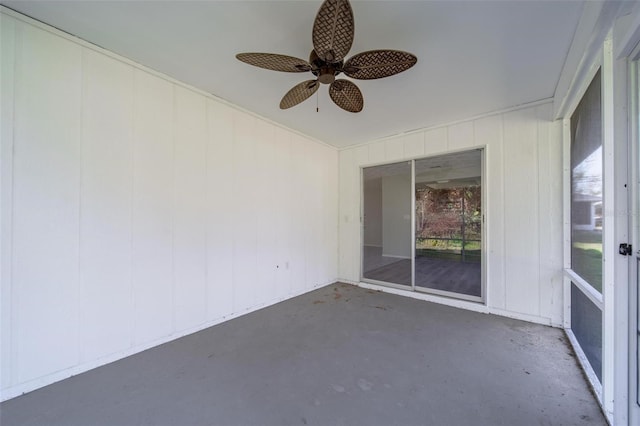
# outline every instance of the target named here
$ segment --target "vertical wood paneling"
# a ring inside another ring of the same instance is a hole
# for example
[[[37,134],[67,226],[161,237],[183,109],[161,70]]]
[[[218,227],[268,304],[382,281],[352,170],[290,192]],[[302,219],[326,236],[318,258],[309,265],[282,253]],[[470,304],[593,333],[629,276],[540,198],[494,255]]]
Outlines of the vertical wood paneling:
[[[557,237],[550,234],[553,220],[548,214],[551,208],[550,183],[549,179],[551,154],[549,143],[549,127],[548,123],[537,122],[537,139],[538,151],[537,166],[540,179],[538,186],[538,222],[539,234],[541,241],[550,241]],[[549,260],[547,256],[549,249],[540,243],[538,256],[539,258],[539,293],[540,315],[549,318],[551,317],[551,301],[550,299],[553,294],[552,283],[553,272],[550,267]],[[539,118],[545,111],[540,109],[546,107],[550,114],[551,105],[545,105],[537,108],[536,112]]]
[[[313,253],[319,253],[322,248],[322,232],[323,228],[322,223],[322,185],[323,187],[321,165],[318,160],[317,162],[312,162],[310,181],[313,191],[306,194],[309,208],[313,210],[312,221],[313,224],[309,238],[306,243],[307,253],[307,288],[311,289],[319,284],[320,280],[322,262],[314,261],[314,257],[318,258],[324,256],[314,256]],[[306,144],[309,148],[307,152],[312,156],[308,158],[322,158],[321,147],[309,140]]]
[[[234,173],[233,148],[233,113],[231,109],[217,102],[207,100],[207,114],[208,136],[206,148],[207,175],[206,194],[206,212],[207,280],[207,318],[211,320],[220,318],[233,312],[233,221],[234,216],[233,203],[233,185],[232,178]]]
[[[239,112],[234,112],[234,140],[233,201],[234,221],[233,258],[234,312],[243,311],[253,306],[256,302],[256,295],[254,289],[256,274],[256,196],[258,184],[255,169],[257,160],[255,154],[256,135],[255,118],[245,113]]]
[[[448,142],[448,129],[445,127],[440,128],[428,130],[424,132],[425,148],[425,154],[428,155],[432,154],[445,152],[447,150]]]
[[[339,234],[338,230],[339,204],[339,188],[338,155],[338,150],[328,149],[322,149],[322,156],[324,167],[322,167],[322,178],[324,197],[323,214],[325,249],[326,256],[325,267],[323,275],[324,282],[332,282],[336,280],[338,276],[338,251],[339,247],[338,242]],[[327,281],[326,274],[335,274],[335,276]],[[366,151],[368,156],[368,151],[367,147],[361,147]]]
[[[14,396],[81,371],[119,355],[134,353],[152,342],[162,342],[250,308],[329,282],[338,275],[338,151],[279,128],[139,68],[2,14],[2,74],[2,208],[1,371],[2,394]]]
[[[290,197],[290,191],[291,183],[294,178],[291,163],[291,148],[292,134],[286,130],[278,128],[276,131],[275,148],[277,153],[276,160],[276,183],[273,189],[274,203],[276,210],[276,220],[273,225],[277,233],[278,237],[274,242],[277,262],[276,267],[276,295],[279,297],[284,297],[292,294],[292,288],[291,271],[289,267],[289,260],[291,257],[291,251],[292,227],[288,215],[295,200]]]
[[[562,160],[561,127],[549,121],[552,113],[552,104],[539,106],[536,110],[538,117],[538,171],[540,179],[538,197],[540,239],[541,243],[539,247],[540,265],[540,315],[551,319],[554,324],[561,324],[562,308],[562,221],[557,219],[562,218]]]
[[[365,165],[370,162],[369,150],[368,150],[366,146],[355,147],[354,158],[355,165],[358,169],[359,168]],[[359,179],[359,174],[358,177]]]
[[[253,228],[256,235],[256,243],[257,279],[255,285],[255,290],[257,298],[257,303],[265,303],[276,297],[276,253],[272,247],[277,238],[274,225],[276,219],[275,211],[276,207],[273,202],[273,194],[275,186],[275,130],[272,124],[262,121],[256,121],[256,135],[260,136],[255,145],[256,165],[256,179],[254,183],[256,191],[253,209],[254,213],[254,223]]]
[[[0,15],[0,81],[0,120],[2,124],[0,132],[0,266],[0,321],[0,388],[5,389],[14,382],[15,369],[12,368],[15,348],[13,330],[13,291],[11,271],[13,249],[12,244],[13,225],[12,221],[13,181],[13,153],[14,91],[15,83],[14,79],[15,51],[15,21],[4,15]]]
[[[81,99],[81,47],[31,26],[19,26],[16,33],[15,82],[13,225],[13,304],[18,322],[16,332],[17,352],[14,367],[18,372],[18,381],[25,381],[77,364],[79,357],[78,287],[79,283],[79,214]]]
[[[424,132],[419,132],[408,135],[403,138],[404,149],[404,158],[414,158],[424,156],[425,152]]]
[[[504,228],[504,187],[503,164],[504,158],[503,154],[502,115],[496,115],[474,121],[475,145],[486,145],[487,149],[485,153],[486,162],[485,173],[486,188],[483,188],[487,204],[485,213],[486,223],[486,233],[484,237],[488,250],[485,254],[487,261],[486,281],[491,284],[488,288],[487,302],[490,306],[505,310],[505,250],[504,241],[505,237]]]
[[[506,267],[505,271],[506,291],[506,306],[508,310],[533,315],[539,315],[539,248],[538,211],[538,155],[537,118],[535,109],[525,109],[504,114],[504,137],[505,209],[505,252]]]
[[[135,323],[135,344],[149,342],[169,334],[173,331],[172,240],[173,173],[173,86],[164,80],[137,70],[135,74],[134,101],[134,146],[133,197],[133,276]]]
[[[332,239],[332,235],[335,235],[335,230],[332,232],[330,228],[330,214],[331,196],[328,190],[331,184],[330,181],[331,176],[327,166],[320,166],[318,170],[318,180],[320,184],[317,195],[319,199],[320,210],[319,217],[319,222],[317,226],[318,240],[319,247],[333,247]],[[318,260],[318,278],[320,284],[325,276],[330,275],[330,264],[332,256],[328,252]],[[318,146],[317,154],[321,160],[320,164],[328,164],[328,158],[326,150],[322,147]]]
[[[475,145],[473,122],[465,122],[457,124],[448,127],[448,149],[452,151],[471,147]]]
[[[303,194],[304,205],[306,206],[306,216],[309,230],[305,244],[305,254],[306,288],[312,288],[319,283],[320,269],[320,265],[317,259],[313,254],[320,245],[322,240],[321,236],[322,228],[322,200],[321,195],[318,191],[322,184],[320,180],[321,179],[320,162],[308,162],[308,168],[307,187]],[[320,157],[320,146],[308,141],[305,144],[307,148],[306,151],[309,159]]]
[[[176,331],[195,326],[205,321],[207,308],[206,257],[206,166],[207,120],[206,102],[203,97],[183,88],[175,87],[174,116],[174,212],[173,223],[174,305],[175,325]]]
[[[300,237],[295,246],[299,247],[300,255],[296,263],[300,268],[302,272],[303,281],[297,289],[298,292],[311,288],[315,272],[315,267],[312,263],[312,254],[315,231],[314,226],[317,219],[317,211],[311,211],[316,209],[315,203],[312,203],[311,199],[313,195],[315,167],[306,161],[314,156],[314,150],[303,136],[297,136],[299,151],[294,150],[297,160],[297,175],[299,179],[296,186],[296,191],[298,204],[294,214],[300,218],[304,218],[303,221],[295,221]]]
[[[325,162],[316,162],[314,175],[316,190],[315,199],[312,201],[316,204],[318,211],[314,228],[314,244],[318,247],[326,247],[328,242],[325,233],[325,207],[326,203],[325,194],[326,176],[324,168],[326,168],[321,165]],[[325,268],[328,256],[323,255],[315,265],[314,278],[311,284],[312,288],[318,286],[323,282],[323,278],[326,274]],[[314,154],[318,159],[323,159],[325,155],[324,147],[309,141],[313,148]],[[308,259],[312,258],[314,248],[312,248],[309,254]]]
[[[133,89],[133,69],[128,65],[84,49],[82,132],[82,166],[80,247],[81,311],[81,328],[82,360],[91,360],[126,348],[132,345],[133,306],[131,294],[132,185]]]
[[[293,291],[297,293],[303,291],[306,287],[307,283],[306,258],[308,254],[306,251],[306,244],[308,240],[310,232],[308,224],[308,211],[306,203],[307,199],[305,192],[312,190],[306,183],[309,178],[309,170],[305,160],[309,154],[305,141],[301,136],[293,134],[291,150],[291,165],[293,172],[293,177],[290,188],[292,201],[291,208],[292,220],[291,235],[291,246],[289,267],[291,271],[292,285]]]
[[[403,144],[395,139],[385,140],[385,160],[390,162],[403,159],[404,154],[404,148]]]
[[[339,171],[339,154],[337,150],[328,150],[327,156],[329,163],[327,166],[331,176],[328,182],[327,190],[332,200],[330,208],[333,213],[329,218],[329,221],[332,232],[332,240],[333,250],[330,250],[328,254],[331,258],[331,266],[329,273],[335,275],[329,275],[331,281],[339,277],[338,271],[339,263],[339,222],[340,218],[339,213],[340,176]]]
[[[354,256],[355,250],[359,250],[359,239],[354,238],[354,228],[357,224],[351,212],[354,208],[357,209],[360,203],[358,193],[354,194],[352,189],[355,181],[359,181],[359,176],[357,176],[357,169],[354,164],[354,149],[340,151],[339,156],[340,195],[339,206],[340,217],[339,218],[339,270],[340,278],[348,280],[355,281],[359,279],[359,267],[357,259]]]
[[[563,152],[562,141],[563,129],[562,120],[549,123],[550,135],[549,141],[550,157],[550,171],[548,177],[550,182],[549,189],[550,204],[549,217],[556,218],[551,224],[550,232],[553,237],[550,241],[540,241],[541,246],[545,246],[549,249],[547,254],[552,272],[552,292],[551,299],[540,303],[551,303],[550,313],[554,325],[562,325],[564,312],[563,293],[563,284],[564,280],[563,271],[564,267],[563,260],[563,195]]]
[[[380,141],[378,142],[374,142],[368,145],[365,145],[365,147],[368,147],[368,162],[372,164],[379,163],[383,162],[387,160],[385,152],[385,141]]]
[[[356,281],[360,279],[361,275],[361,267],[362,263],[361,252],[362,213],[359,202],[351,205],[350,216],[353,217],[356,224],[352,229],[352,237],[354,242],[351,257],[354,261],[354,271],[353,280]],[[360,200],[361,194],[361,167],[371,162],[370,159],[370,153],[366,146],[355,147],[353,159],[355,178],[352,182],[351,191],[353,199]]]
[[[337,274],[328,280],[332,281],[337,278],[338,268],[338,174],[337,166],[338,162],[338,157],[336,152],[332,150],[328,150],[323,147],[321,151],[323,158],[321,170],[322,174],[320,178],[322,183],[322,218],[323,222],[322,237],[322,248],[321,253],[324,253],[324,258],[321,279],[327,280],[327,274]]]

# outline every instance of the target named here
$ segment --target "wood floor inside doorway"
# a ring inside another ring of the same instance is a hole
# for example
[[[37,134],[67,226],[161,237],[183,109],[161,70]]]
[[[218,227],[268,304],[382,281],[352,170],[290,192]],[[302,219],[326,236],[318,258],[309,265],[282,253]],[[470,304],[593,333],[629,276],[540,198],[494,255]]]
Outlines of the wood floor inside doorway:
[[[416,266],[415,283],[417,287],[428,288],[481,297],[482,282],[481,277],[481,262],[463,262],[459,260],[439,259],[419,255],[416,259]],[[381,249],[373,247],[369,248],[365,247],[364,266],[363,278],[402,285],[411,286],[411,260],[394,258],[382,256]]]

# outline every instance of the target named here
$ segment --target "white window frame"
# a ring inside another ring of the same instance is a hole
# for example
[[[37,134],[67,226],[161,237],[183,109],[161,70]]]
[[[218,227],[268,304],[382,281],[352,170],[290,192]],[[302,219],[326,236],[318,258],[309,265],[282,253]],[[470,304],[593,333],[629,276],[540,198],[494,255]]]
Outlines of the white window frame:
[[[571,132],[570,120],[578,105],[596,74],[600,70],[602,96],[601,97],[603,142],[603,207],[604,211],[611,203],[611,195],[608,183],[613,182],[612,169],[607,157],[611,147],[605,145],[612,142],[606,138],[607,131],[605,123],[608,112],[605,106],[608,98],[606,94],[608,84],[606,80],[611,78],[609,70],[606,64],[607,47],[605,41],[605,46],[601,49],[589,69],[584,75],[583,80],[563,118],[563,208],[564,270],[563,291],[564,307],[563,324],[568,337],[576,353],[579,362],[584,370],[602,408],[606,413],[607,380],[612,372],[612,366],[608,364],[609,357],[605,356],[605,349],[608,335],[607,328],[607,286],[609,270],[606,260],[608,254],[606,249],[607,245],[607,229],[612,226],[611,218],[603,217],[603,268],[602,293],[598,292],[571,268],[571,250],[572,246],[571,217]],[[602,373],[603,383],[598,379],[596,375],[571,328],[571,290],[572,282],[602,313]]]
[[[630,186],[629,199],[630,213],[629,224],[630,236],[629,240],[634,248],[629,269],[629,307],[628,342],[629,368],[628,375],[627,392],[629,408],[628,413],[628,424],[640,424],[640,349],[638,345],[638,321],[640,308],[639,304],[640,258],[640,220],[639,216],[640,210],[640,40],[638,40],[637,46],[628,56],[628,85],[631,96],[629,100],[629,182]],[[640,25],[637,30],[640,34]]]
[[[614,102],[614,84],[615,74],[613,50],[613,35],[610,31],[597,54],[579,84],[579,89],[575,90],[569,106],[563,116],[563,177],[564,285],[563,290],[564,308],[564,328],[590,383],[605,414],[610,423],[614,424],[614,413],[618,419],[623,409],[626,413],[626,401],[622,401],[620,390],[621,385],[627,386],[623,376],[624,370],[627,366],[626,355],[621,357],[620,328],[620,287],[613,286],[617,278],[620,286],[626,284],[623,279],[628,272],[619,258],[618,247],[621,221],[627,221],[615,213],[622,202],[626,202],[626,194],[618,187],[625,178],[615,171],[616,160],[620,162],[620,153],[616,151],[615,138],[616,132],[615,113],[619,115]],[[603,236],[602,293],[597,292],[571,268],[571,206],[570,119],[598,70],[600,70],[601,85],[603,171]],[[600,309],[602,314],[602,383],[596,376],[571,329],[571,287],[572,283]]]

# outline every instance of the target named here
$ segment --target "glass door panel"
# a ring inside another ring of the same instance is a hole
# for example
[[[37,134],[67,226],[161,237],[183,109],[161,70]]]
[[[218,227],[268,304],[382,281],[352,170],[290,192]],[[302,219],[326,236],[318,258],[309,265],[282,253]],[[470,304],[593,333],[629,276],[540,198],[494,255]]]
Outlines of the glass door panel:
[[[591,366],[595,374],[600,381],[602,380],[602,312],[599,307],[592,302],[580,289],[575,283],[571,283],[571,318],[572,330]]]
[[[602,237],[603,175],[601,107],[601,94],[600,71],[594,78],[571,118],[571,243],[571,269],[580,276],[598,292],[602,293]]]
[[[412,172],[411,161],[364,168],[362,173],[363,203],[362,278],[367,281],[387,283],[404,286],[412,286],[411,237],[411,183]]]
[[[464,152],[417,160],[415,166],[415,289],[455,296],[463,295],[467,298],[482,299],[482,220],[483,216],[482,203],[482,150]]]
[[[571,271],[581,279],[572,279],[571,292],[571,329],[576,339],[586,356],[593,371],[602,384],[603,373],[602,364],[602,325],[603,311],[602,283],[603,267],[602,258],[603,246],[602,242],[603,230],[603,156],[601,78],[601,72],[598,70],[570,119],[571,140],[570,151],[571,181]]]

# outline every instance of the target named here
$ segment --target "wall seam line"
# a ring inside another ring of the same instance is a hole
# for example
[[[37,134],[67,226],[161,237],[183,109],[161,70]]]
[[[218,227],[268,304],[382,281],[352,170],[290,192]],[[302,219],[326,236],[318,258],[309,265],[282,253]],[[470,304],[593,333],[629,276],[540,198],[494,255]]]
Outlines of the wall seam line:
[[[177,312],[178,306],[176,298],[177,291],[176,286],[177,286],[175,260],[175,256],[176,212],[176,198],[177,194],[176,187],[177,180],[176,173],[176,151],[175,146],[177,122],[177,96],[175,84],[171,84],[172,98],[172,109],[171,148],[171,173],[172,177],[171,194],[171,201],[170,206],[171,210],[170,229],[170,242],[171,246],[170,255],[171,274],[172,320],[172,325],[171,334],[175,333],[177,326]]]
[[[130,216],[131,233],[130,236],[130,248],[131,252],[130,265],[130,283],[132,318],[131,316],[132,327],[130,339],[130,347],[135,347],[137,336],[137,328],[138,324],[136,310],[137,301],[135,287],[136,287],[135,272],[135,232],[134,228],[135,220],[136,180],[135,178],[136,166],[136,147],[137,143],[136,122],[137,96],[136,90],[137,88],[137,71],[133,68],[131,81],[132,86],[131,135],[131,193]]]
[[[204,289],[205,305],[205,320],[208,321],[211,315],[209,280],[209,241],[210,237],[209,232],[209,215],[207,214],[209,209],[209,183],[210,179],[209,168],[209,155],[210,133],[210,119],[209,102],[205,99],[204,105],[205,125],[204,163],[205,168],[204,173],[204,192],[203,196],[204,200],[203,212],[205,217],[204,227],[204,263],[205,285]]]
[[[502,210],[502,238],[503,260],[501,264],[503,284],[502,287],[502,302],[503,304],[502,309],[507,310],[507,302],[508,292],[506,263],[505,259],[506,249],[506,211],[505,168],[505,157],[506,145],[505,130],[504,113],[500,115],[500,119],[502,150],[500,162],[501,182],[502,204],[501,208]]]
[[[12,82],[13,86],[12,99],[11,156],[11,170],[10,219],[10,255],[9,264],[9,302],[10,310],[9,315],[11,326],[9,357],[9,382],[11,386],[17,384],[17,372],[19,368],[19,357],[17,356],[17,339],[15,331],[19,326],[19,320],[15,318],[19,314],[19,309],[14,309],[13,298],[18,296],[19,292],[14,292],[15,235],[14,228],[15,206],[15,168],[16,134],[16,99],[17,77],[18,27],[13,24],[13,69]],[[19,306],[19,298],[15,304]]]
[[[79,156],[78,169],[78,232],[78,253],[77,280],[78,278],[77,289],[78,305],[76,313],[77,317],[77,334],[76,338],[78,346],[77,351],[78,363],[82,363],[83,353],[81,342],[83,317],[85,311],[83,302],[85,294],[82,266],[82,253],[83,243],[82,222],[83,218],[82,199],[83,186],[84,140],[85,127],[84,125],[85,105],[86,71],[86,56],[84,47],[80,46],[80,74],[79,113],[78,152]]]

